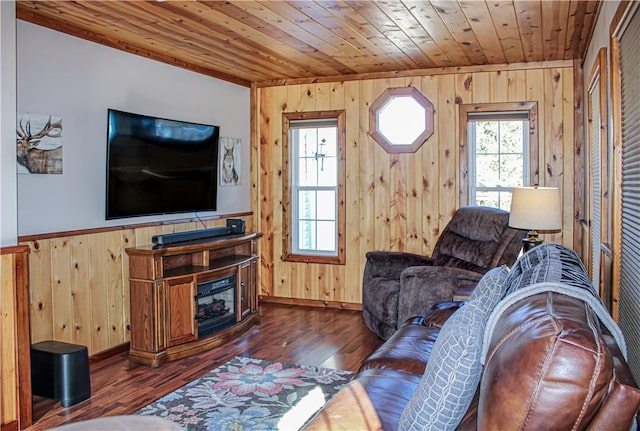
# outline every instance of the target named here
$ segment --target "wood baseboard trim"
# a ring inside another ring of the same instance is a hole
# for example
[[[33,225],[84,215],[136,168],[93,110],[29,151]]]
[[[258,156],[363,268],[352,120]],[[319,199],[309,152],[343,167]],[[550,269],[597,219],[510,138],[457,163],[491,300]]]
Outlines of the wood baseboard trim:
[[[12,421],[5,424],[2,424],[0,428],[0,431],[18,431],[18,421]]]
[[[128,352],[130,348],[130,342],[126,342],[115,346],[106,350],[99,352],[94,354],[89,357],[89,364],[92,365],[107,359],[125,352]]]
[[[292,298],[272,296],[263,296],[259,296],[259,301],[264,302],[291,305],[309,306],[314,307],[339,309],[361,311],[362,309],[362,304],[333,301],[314,300],[306,299]]]

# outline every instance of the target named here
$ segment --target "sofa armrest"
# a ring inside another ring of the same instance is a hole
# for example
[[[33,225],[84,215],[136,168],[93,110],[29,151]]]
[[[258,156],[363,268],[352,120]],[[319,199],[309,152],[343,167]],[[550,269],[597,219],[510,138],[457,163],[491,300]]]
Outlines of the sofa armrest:
[[[372,430],[382,430],[382,426],[375,409],[369,398],[368,394],[361,384],[358,380],[353,380],[339,391],[335,396],[328,401],[303,429],[309,431],[315,430],[320,431],[333,430],[331,431]]]
[[[466,303],[466,301],[448,301],[444,302],[440,302],[436,303],[426,315],[422,319],[421,323],[423,326],[441,328],[446,320],[456,311]]]
[[[433,260],[429,257],[411,253],[403,252],[381,251],[371,251],[366,253],[366,261],[364,275],[365,280],[374,277],[380,277],[399,280],[402,271],[408,267],[413,266],[429,266],[433,265]]]
[[[403,321],[415,315],[422,315],[437,303],[444,301],[452,301],[454,292],[461,286],[467,286],[471,284],[477,284],[482,277],[480,273],[458,268],[435,266],[414,266],[406,269],[401,273],[398,307],[398,322]]]
[[[446,320],[456,311],[461,307],[466,304],[466,301],[446,301],[437,303],[423,316],[414,316],[409,318],[399,325],[399,329],[405,326],[412,325],[419,325],[428,327],[441,328]]]

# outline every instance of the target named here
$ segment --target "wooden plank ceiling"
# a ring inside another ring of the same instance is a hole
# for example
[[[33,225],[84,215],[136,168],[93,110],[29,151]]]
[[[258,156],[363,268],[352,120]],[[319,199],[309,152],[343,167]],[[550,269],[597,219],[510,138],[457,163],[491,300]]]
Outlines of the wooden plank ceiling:
[[[595,21],[599,1],[497,0],[491,1],[413,0],[345,1],[204,1],[16,1],[16,18],[109,46],[243,85],[253,82],[280,82],[288,79],[356,75],[409,70],[529,62],[582,59]]]

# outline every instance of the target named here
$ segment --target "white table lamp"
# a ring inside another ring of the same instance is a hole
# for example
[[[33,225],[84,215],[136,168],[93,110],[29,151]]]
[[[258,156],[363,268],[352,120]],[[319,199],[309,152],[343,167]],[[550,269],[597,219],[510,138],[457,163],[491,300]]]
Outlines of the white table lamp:
[[[560,197],[560,190],[556,187],[517,187],[513,189],[509,223],[509,227],[520,229],[528,229],[527,237],[522,240],[525,252],[542,243],[543,241],[538,234],[538,230],[558,230],[562,228],[562,211]]]

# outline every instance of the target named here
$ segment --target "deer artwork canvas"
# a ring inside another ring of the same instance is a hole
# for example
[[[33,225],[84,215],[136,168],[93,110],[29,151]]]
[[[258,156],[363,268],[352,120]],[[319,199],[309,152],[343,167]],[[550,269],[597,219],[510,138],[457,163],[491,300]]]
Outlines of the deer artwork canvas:
[[[225,137],[220,137],[220,185],[225,186],[234,186],[240,184],[240,146],[241,140],[237,138]]]
[[[18,173],[43,174],[62,174],[62,120],[61,116],[21,113],[18,114],[16,132]]]

